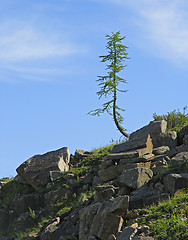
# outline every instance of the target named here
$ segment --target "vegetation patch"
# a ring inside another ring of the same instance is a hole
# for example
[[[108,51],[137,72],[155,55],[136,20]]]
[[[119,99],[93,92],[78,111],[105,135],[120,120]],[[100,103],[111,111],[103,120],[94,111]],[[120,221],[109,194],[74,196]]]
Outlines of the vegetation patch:
[[[186,112],[187,107],[184,107],[182,112],[179,110],[175,110],[166,114],[162,115],[158,115],[155,113],[154,112],[153,117],[155,121],[166,120],[167,122],[167,131],[172,131],[180,132],[182,128],[188,125],[188,114]]]
[[[12,178],[10,181],[8,181],[5,185],[4,184],[0,190],[0,200],[1,198],[0,207],[2,207],[4,205],[9,205],[12,201],[16,194],[29,194],[34,192],[35,191],[30,185],[24,184],[19,183],[15,181],[14,182]]]
[[[167,201],[160,202],[158,205],[153,205],[143,209],[139,210],[139,214],[140,216],[138,220],[139,225],[140,224],[145,224],[149,226],[151,231],[151,234],[157,238],[155,239],[162,240],[175,240],[173,239],[180,240],[187,240],[188,238],[188,194],[184,192],[185,193],[180,193],[173,198],[171,198]]]

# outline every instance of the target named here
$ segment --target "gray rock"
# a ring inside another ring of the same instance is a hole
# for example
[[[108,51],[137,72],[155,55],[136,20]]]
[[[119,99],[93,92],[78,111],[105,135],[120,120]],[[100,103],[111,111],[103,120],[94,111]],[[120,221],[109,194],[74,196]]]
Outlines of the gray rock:
[[[122,197],[111,199],[107,201],[98,202],[94,204],[88,206],[80,210],[79,215],[80,222],[79,227],[79,238],[80,240],[84,240],[88,238],[89,236],[93,235],[101,239],[108,239],[109,235],[113,234],[112,233],[116,236],[116,235],[120,230],[122,226],[123,222],[123,219],[119,214],[121,208],[121,214],[125,214],[127,211],[128,205],[127,200],[128,202],[128,196],[124,196],[126,197]]]
[[[37,210],[38,210],[44,206],[44,199],[42,195],[38,194],[30,194],[26,195],[27,194],[23,195],[19,195],[15,196],[11,204],[10,209],[14,210],[18,216],[22,214],[22,213],[29,212],[29,208],[36,211]]]
[[[108,237],[108,240],[116,240],[116,238],[114,234],[110,234]]]
[[[94,175],[93,173],[87,173],[86,175],[80,178],[80,183],[85,184],[90,184],[91,185],[93,181]]]
[[[22,179],[18,174],[14,177],[13,181],[23,184],[27,184],[28,185],[28,183],[26,183],[24,179]]]
[[[160,182],[159,182],[155,184],[154,189],[159,193],[165,192],[164,191],[164,185]]]
[[[120,176],[125,170],[127,170],[140,167],[146,167],[150,168],[150,162],[141,162],[137,163],[127,164],[121,165],[117,165],[111,166],[105,169],[100,170],[98,173],[99,177],[100,177],[101,181],[106,182],[113,180]]]
[[[101,183],[101,181],[99,177],[98,176],[94,176],[92,186],[94,188]]]
[[[12,237],[0,236],[0,240],[13,240],[13,238]]]
[[[188,134],[184,136],[183,141],[184,145],[188,145]]]
[[[113,165],[114,165],[112,161],[113,160],[104,160],[99,166],[99,170],[105,169],[110,166]]]
[[[176,154],[171,160],[170,162],[173,164],[176,163],[183,161],[187,159],[188,159],[188,152],[183,152]]]
[[[118,181],[122,184],[123,184],[131,189],[137,189],[144,185],[146,183],[153,177],[153,173],[151,169],[139,167],[138,168],[130,169],[131,170],[126,170],[118,177]]]
[[[40,240],[53,239],[52,236],[53,236],[53,232],[55,232],[58,228],[58,226],[56,226],[60,223],[60,219],[58,216],[53,222],[46,227],[40,235]]]
[[[129,209],[134,209],[141,208],[145,206],[150,205],[154,203],[156,204],[161,201],[166,200],[168,200],[169,194],[167,193],[159,193],[156,189],[152,189],[146,185],[136,190],[132,192],[131,191],[131,195],[129,199]]]
[[[174,194],[177,190],[182,189],[187,189],[188,187],[188,173],[182,173],[178,174],[172,174],[166,175],[163,179],[164,189],[165,191],[171,193],[169,194]]]
[[[63,176],[64,172],[60,171],[51,171],[49,172],[50,178],[50,179],[52,182]]]
[[[168,131],[170,132],[162,133],[154,138],[155,139],[152,139],[154,147],[167,146],[171,149],[174,149],[177,145],[178,141],[177,137],[177,133],[174,131]]]
[[[117,192],[118,192],[119,188],[115,187],[111,185],[101,185],[103,186],[98,186],[95,188],[96,194],[95,192],[94,200],[95,202],[109,199],[109,198],[114,197]]]
[[[61,201],[62,198],[66,196],[69,197],[71,196],[71,192],[70,189],[65,188],[62,188],[58,189],[52,190],[44,194],[44,206],[47,207],[52,205],[53,204],[58,203],[56,202]]]
[[[78,159],[84,159],[82,158],[86,157],[90,155],[90,152],[89,151],[76,149],[75,153],[75,157]]]
[[[73,179],[74,178],[74,174],[69,172],[65,175],[64,176],[63,178],[66,180]]]
[[[147,135],[140,136],[140,138],[135,138],[128,140],[128,141],[114,146],[112,150],[112,153],[116,153],[125,152],[131,150],[143,148],[146,151],[141,155],[143,155],[147,153],[152,153],[153,147],[153,145],[149,134]]]
[[[154,140],[156,136],[160,135],[161,133],[165,133],[166,131],[167,126],[167,122],[164,120],[160,120],[162,121],[153,121],[149,123],[149,124],[134,132],[130,135],[130,140],[135,139],[139,139],[143,137],[143,136],[147,136],[149,133],[152,139],[152,141]],[[153,145],[155,145],[154,142]]]
[[[134,236],[132,240],[154,240],[156,239],[150,236]]]
[[[161,172],[162,169],[168,166],[168,163],[171,161],[168,156],[164,155],[159,155],[155,157],[151,162],[151,170],[152,170],[154,175],[155,175]]]
[[[188,152],[188,145],[186,144],[182,144],[181,146],[177,146],[175,149],[177,153],[186,152]]]
[[[70,156],[67,146],[56,151],[49,152],[45,154],[41,155],[36,155],[32,157],[20,165],[16,170],[19,175],[29,184],[32,185],[35,190],[38,190],[46,185],[50,182],[49,172],[52,171],[65,171],[69,170],[69,166]]]
[[[183,128],[181,130],[178,134],[178,144],[181,145],[183,144],[183,140],[185,135],[188,135],[188,125]]]
[[[11,217],[8,207],[1,207],[0,210],[0,231],[3,233],[7,233],[7,231],[10,225],[13,221],[15,218],[15,216]]]
[[[133,238],[137,232],[139,230],[136,228],[134,228],[130,226],[125,228],[124,229],[120,235],[117,239],[118,240],[129,240],[133,239]]]
[[[117,215],[125,217],[127,213],[127,210],[129,206],[129,197],[128,195],[126,196],[122,196],[116,197],[113,201],[111,208],[111,212]]]
[[[105,162],[109,163],[104,167],[101,167],[101,169],[107,168],[108,166],[117,164],[121,162],[123,163],[121,164],[125,164],[137,162],[142,162],[150,160],[154,155],[150,153],[144,153],[143,155],[143,150],[145,149],[137,149],[135,150],[129,151],[122,153],[111,153],[106,156],[106,160],[102,163],[105,164]]]
[[[164,154],[168,151],[170,150],[169,146],[161,146],[157,148],[155,148],[153,149],[153,153],[156,155],[160,155]]]

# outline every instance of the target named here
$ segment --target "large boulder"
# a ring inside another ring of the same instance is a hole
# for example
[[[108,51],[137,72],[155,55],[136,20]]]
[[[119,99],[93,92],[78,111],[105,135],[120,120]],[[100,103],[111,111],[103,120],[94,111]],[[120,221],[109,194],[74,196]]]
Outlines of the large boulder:
[[[14,210],[18,216],[22,214],[23,213],[28,212],[31,210],[29,209],[36,211],[34,210],[38,210],[44,206],[44,199],[42,195],[38,194],[30,194],[26,195],[16,195],[11,204],[10,209]]]
[[[147,125],[130,134],[130,138],[129,138],[130,140],[137,139],[141,139],[143,137],[148,135],[149,133],[152,139],[154,147],[155,146],[154,141],[156,137],[162,133],[165,133],[166,131],[167,126],[167,122],[164,120],[160,120],[162,121],[153,121],[151,122]]]
[[[100,177],[101,181],[105,182],[116,179],[119,176],[126,170],[141,167],[150,168],[150,162],[142,162],[134,163],[135,162],[128,164],[127,163],[123,165],[117,165],[111,166],[105,169],[100,170],[98,173],[99,177]]]
[[[61,171],[61,172],[69,170],[69,166],[70,156],[68,147],[64,147],[60,149],[55,151],[49,152],[45,154],[41,155],[36,155],[30,158],[19,166],[16,170],[19,175],[25,180],[25,182],[33,186],[34,189],[37,190],[46,185],[50,180],[49,172],[52,171]]]
[[[174,194],[177,190],[182,189],[187,189],[188,187],[188,173],[182,173],[178,174],[172,174],[166,175],[163,179],[164,189],[165,191],[171,193],[169,194]]]
[[[183,144],[183,140],[186,134],[187,136],[188,134],[188,125],[184,127],[183,127],[179,133],[178,134],[178,145],[179,145]]]
[[[170,163],[174,164],[177,163],[181,162],[187,159],[188,159],[188,151],[186,152],[181,152],[175,155],[170,161]]]
[[[117,153],[129,151],[134,149],[138,149],[143,148],[143,152],[142,155],[143,155],[147,153],[152,153],[153,147],[153,145],[149,134],[141,136],[140,137],[140,138],[131,139],[126,142],[119,144],[114,146],[112,150],[112,153]]]
[[[126,170],[117,178],[119,183],[128,187],[131,189],[137,189],[144,185],[146,183],[153,177],[153,173],[151,169],[147,168],[139,167],[138,168],[130,169],[131,170]]]
[[[164,145],[169,147],[170,149],[174,149],[177,145],[178,144],[177,133],[174,131],[169,131],[169,132],[158,134],[160,135],[155,136],[152,140],[155,147],[157,147],[164,146]]]
[[[163,190],[161,191],[158,190],[156,186],[153,190],[150,186],[145,185],[140,188],[136,190],[131,192],[129,200],[129,209],[134,209],[141,208],[145,206],[153,204],[157,204],[159,202],[164,200],[168,200],[169,195],[168,193],[164,193]]]
[[[127,212],[129,200],[129,196],[121,196],[123,197],[119,197],[106,201],[98,202],[94,204],[88,206],[80,210],[79,215],[80,215],[79,234],[79,238],[80,240],[84,240],[93,235],[100,239],[108,239],[108,237],[113,233],[115,236],[119,232],[121,228],[123,223],[123,219],[122,216],[125,216]]]

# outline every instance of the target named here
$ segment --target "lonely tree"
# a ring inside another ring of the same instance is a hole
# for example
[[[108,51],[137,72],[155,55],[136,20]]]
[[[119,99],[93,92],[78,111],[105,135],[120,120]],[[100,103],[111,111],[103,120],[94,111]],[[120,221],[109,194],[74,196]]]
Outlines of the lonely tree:
[[[102,104],[102,108],[95,109],[89,112],[90,115],[96,115],[100,116],[100,114],[106,112],[112,116],[114,121],[117,128],[125,137],[129,138],[129,136],[126,132],[122,125],[124,119],[120,113],[120,111],[125,111],[117,105],[117,92],[125,92],[128,90],[123,90],[119,88],[121,83],[128,83],[125,79],[119,76],[120,71],[121,71],[126,67],[125,60],[128,59],[127,55],[128,55],[126,46],[121,43],[126,38],[121,36],[119,31],[117,32],[110,35],[106,35],[107,43],[106,45],[107,55],[99,56],[101,58],[101,62],[107,62],[106,69],[108,73],[104,76],[98,76],[98,85],[100,89],[97,93],[100,100],[103,96],[106,98],[110,96],[110,100],[109,100]]]

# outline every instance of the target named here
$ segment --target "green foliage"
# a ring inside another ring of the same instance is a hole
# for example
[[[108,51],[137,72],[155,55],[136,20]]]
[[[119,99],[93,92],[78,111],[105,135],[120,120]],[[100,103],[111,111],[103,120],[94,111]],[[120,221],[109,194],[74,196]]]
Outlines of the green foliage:
[[[12,201],[16,194],[26,194],[33,193],[34,191],[34,190],[30,185],[22,184],[21,184],[17,182],[13,181],[13,178],[12,180],[6,183],[0,190],[0,197],[2,200],[2,201],[0,206],[5,205],[9,205]]]
[[[152,233],[158,240],[175,240],[173,239],[180,240],[184,240],[188,239],[188,194],[186,193],[181,193],[173,198],[172,198],[167,201],[164,201],[157,205],[153,205],[145,209],[141,209],[141,214],[142,214],[139,219],[139,224],[146,224],[149,226]]]
[[[181,129],[187,125],[188,125],[188,114],[186,114],[186,111],[187,107],[184,107],[183,110],[183,112],[178,111],[180,110],[175,110],[164,115],[157,115],[155,112],[153,115],[154,120],[158,121],[161,120],[166,120],[167,122],[167,131],[171,131],[173,130],[177,132],[180,132]]]
[[[29,207],[30,216],[34,219],[36,218],[36,214],[34,210],[33,210]]]
[[[78,162],[77,166],[70,169],[69,172],[73,173],[75,176],[80,177],[86,174],[87,173],[92,172],[95,170],[93,169],[98,170],[98,167],[102,160],[102,158],[111,152],[114,145],[115,144],[108,144],[110,145],[103,146],[99,148],[93,149],[90,154],[89,156],[85,157]],[[77,178],[77,179],[79,183],[79,178]]]
[[[128,55],[126,46],[121,43],[126,38],[120,36],[120,31],[113,33],[113,31],[111,35],[106,35],[107,42],[106,47],[108,54],[103,56],[98,56],[101,58],[101,62],[105,63],[106,62],[108,63],[106,67],[107,75],[103,76],[98,76],[98,80],[99,84],[98,85],[100,89],[97,93],[100,100],[103,97],[107,98],[108,96],[112,96],[109,100],[102,104],[102,108],[95,109],[89,112],[90,115],[95,116],[95,115],[99,116],[103,113],[106,112],[112,116],[115,123],[118,129],[124,136],[129,137],[129,135],[124,132],[124,128],[121,125],[124,119],[120,113],[120,112],[125,110],[117,106],[117,92],[127,92],[119,88],[120,84],[124,84],[128,82],[118,75],[120,71],[124,69],[126,66],[124,63],[126,59],[128,59],[127,55]]]
[[[67,189],[71,188],[70,187],[68,184],[64,184],[61,186]]]

